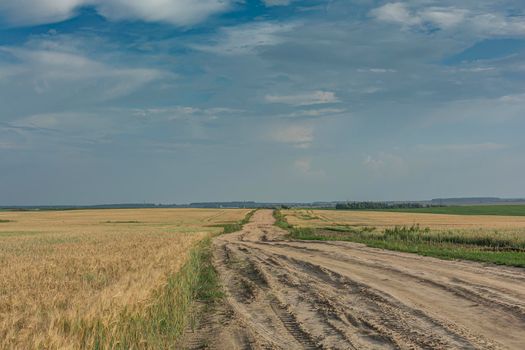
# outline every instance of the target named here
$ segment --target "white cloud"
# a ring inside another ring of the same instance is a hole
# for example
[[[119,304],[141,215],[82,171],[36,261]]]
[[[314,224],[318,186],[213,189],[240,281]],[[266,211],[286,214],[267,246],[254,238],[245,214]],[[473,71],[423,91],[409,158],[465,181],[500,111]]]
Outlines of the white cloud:
[[[525,22],[522,17],[507,17],[498,13],[486,13],[474,16],[469,19],[470,27],[478,33],[487,35],[516,35],[525,36]]]
[[[464,21],[469,12],[463,9],[431,7],[422,11],[419,15],[422,21],[427,21],[439,27],[444,29],[453,27],[458,25]]]
[[[167,75],[159,70],[147,68],[136,68],[114,67],[102,62],[97,61],[85,56],[78,52],[72,52],[58,47],[53,50],[34,48],[28,48],[0,47],[0,52],[6,53],[17,61],[13,64],[13,73],[7,77],[18,85],[29,84],[37,94],[52,93],[59,89],[64,89],[66,85],[75,84],[74,89],[65,92],[70,92],[75,90],[80,91],[84,85],[89,86],[97,86],[97,94],[101,100],[108,100],[125,95],[150,82]]]
[[[211,108],[203,108],[184,106],[173,106],[175,107],[156,108],[134,109],[122,109],[121,111],[129,113],[144,120],[157,121],[163,122],[164,121],[170,121],[186,119],[198,119],[204,121],[210,121],[218,119],[224,116],[235,115],[243,111],[237,109],[217,107]]]
[[[286,6],[290,4],[293,0],[263,0],[266,6],[270,7],[275,6]]]
[[[286,117],[295,118],[316,118],[330,116],[339,115],[348,111],[346,109],[336,108],[322,108],[320,109],[311,109],[298,111],[287,114]]]
[[[498,143],[486,142],[488,143],[464,144],[443,144],[423,145],[419,145],[417,149],[424,151],[443,152],[482,152],[500,150],[508,148],[508,145]]]
[[[211,15],[225,11],[230,7],[230,1],[226,0],[150,0],[146,1],[142,0],[100,0],[97,8],[101,14],[111,19],[137,19],[154,22],[166,22],[178,25],[191,25],[202,21]]]
[[[90,112],[58,112],[54,113],[49,113],[37,114],[24,117],[10,123],[11,127],[19,130],[32,131],[44,130],[68,133],[69,135],[78,134],[85,136],[95,137],[111,133],[117,133],[121,131],[123,127],[118,128],[115,120],[106,117],[106,114],[102,114]]]
[[[367,87],[363,88],[360,92],[364,94],[374,94],[378,92],[384,91],[384,88],[380,87],[372,86],[371,87]]]
[[[398,71],[396,69],[382,68],[370,68],[368,69],[358,69],[357,71],[361,73],[371,72],[372,73],[394,73]]]
[[[372,10],[371,13],[372,16],[381,21],[395,23],[399,23],[409,25],[415,25],[420,23],[421,19],[411,13],[406,5],[402,3],[389,3],[377,8]]]
[[[520,94],[506,95],[499,98],[498,101],[502,102],[513,103],[521,103],[525,102],[525,93]]]
[[[326,91],[314,91],[314,92],[295,95],[269,95],[265,96],[266,101],[272,103],[278,103],[287,104],[295,106],[304,106],[320,104],[337,103],[339,102],[339,100],[334,92]]]
[[[135,19],[154,22],[165,22],[182,26],[191,25],[202,21],[214,14],[223,12],[230,8],[232,1],[228,0],[150,0],[146,1],[142,0],[3,0],[0,4],[0,15],[13,25],[30,25],[59,22],[75,16],[79,8],[83,6],[93,6],[102,15],[110,19],[118,20],[127,19]]]
[[[271,140],[282,143],[290,144],[297,148],[309,148],[314,138],[313,136],[314,130],[312,126],[304,125],[291,125],[284,127],[273,130],[269,136]]]
[[[393,23],[397,23],[408,26],[422,25],[426,23],[429,23],[444,29],[458,25],[463,21],[469,12],[464,9],[459,9],[451,7],[431,7],[420,10],[411,10],[406,4],[400,3],[389,3],[371,11],[372,16],[381,21]]]
[[[395,3],[389,3],[370,11],[370,15],[379,21],[390,23],[400,24],[405,27],[421,27],[430,26],[439,28],[445,30],[461,27],[464,31],[469,31],[479,35],[525,35],[525,22],[521,17],[507,16],[501,13],[488,13],[467,9],[452,7],[439,7],[433,6],[420,8],[416,8],[400,2]]]
[[[222,28],[214,42],[206,45],[201,44],[192,46],[194,49],[224,55],[232,55],[249,54],[255,52],[257,48],[276,45],[286,42],[283,34],[290,31],[295,28],[295,24],[289,23],[285,24],[281,24],[270,22],[262,22],[260,23],[252,23],[244,24],[232,27],[228,27]]]
[[[0,3],[0,16],[5,18],[9,22],[13,24],[28,25],[59,22],[65,20],[74,16],[78,7],[86,4],[86,0],[5,0]]]
[[[452,68],[448,69],[449,72],[454,73],[459,72],[474,73],[493,72],[497,70],[497,68],[496,67],[486,66],[472,66],[474,67],[470,67]]]

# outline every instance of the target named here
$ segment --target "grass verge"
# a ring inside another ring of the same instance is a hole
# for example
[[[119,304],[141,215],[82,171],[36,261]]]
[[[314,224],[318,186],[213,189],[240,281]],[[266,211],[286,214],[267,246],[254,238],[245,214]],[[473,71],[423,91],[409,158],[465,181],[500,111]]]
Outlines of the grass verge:
[[[154,292],[151,299],[145,309],[133,310],[123,310],[116,319],[109,322],[101,319],[91,320],[63,321],[62,330],[66,336],[80,335],[80,348],[85,349],[177,349],[181,336],[188,325],[192,324],[198,316],[194,313],[193,306],[196,302],[209,306],[223,298],[223,294],[217,273],[212,264],[212,235],[201,241],[191,250],[187,261],[177,273],[168,276],[165,285]],[[231,233],[242,229],[244,224],[248,223],[255,210],[246,215],[244,219],[236,223],[224,225],[222,233]]]
[[[396,227],[379,231],[371,227],[351,227],[347,226],[318,228],[298,227],[293,227],[280,212],[275,211],[276,225],[289,231],[289,237],[293,239],[327,241],[349,241],[364,244],[371,247],[413,253],[445,259],[460,259],[491,263],[510,266],[525,267],[525,244],[523,240],[502,239],[498,237],[498,232],[473,234],[449,231],[445,232],[434,232],[427,228],[421,228],[416,225],[408,227]]]
[[[82,320],[73,323],[64,321],[62,327],[65,335],[80,335],[80,348],[85,349],[175,349],[178,340],[192,317],[191,308],[195,301],[211,302],[222,297],[217,274],[211,263],[211,236],[198,243],[190,252],[187,262],[177,273],[168,276],[165,285],[154,292],[144,309],[134,310],[123,310],[118,317],[110,322],[99,319],[86,321]]]
[[[227,224],[223,225],[223,232],[224,234],[236,232],[242,230],[243,226],[250,221],[251,217],[252,217],[256,210],[253,210],[246,214],[245,218],[240,221],[235,223]]]
[[[279,209],[275,209],[273,212],[273,215],[275,219],[275,221],[274,225],[286,230],[290,231],[293,230],[293,226],[287,222],[286,218]]]

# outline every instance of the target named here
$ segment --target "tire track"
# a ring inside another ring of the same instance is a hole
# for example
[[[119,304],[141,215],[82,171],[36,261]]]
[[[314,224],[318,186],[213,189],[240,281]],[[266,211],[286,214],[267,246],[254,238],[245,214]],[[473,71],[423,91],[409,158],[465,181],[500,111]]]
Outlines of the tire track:
[[[292,245],[279,243],[274,245],[303,252],[308,250],[325,257],[329,259],[335,259],[356,265],[360,265],[395,275],[404,280],[409,279],[421,284],[426,284],[434,288],[438,288],[475,303],[479,303],[491,307],[496,307],[500,308],[506,312],[514,314],[518,318],[525,322],[525,300],[518,300],[502,293],[508,293],[508,290],[497,289],[493,290],[484,286],[473,283],[465,283],[461,280],[456,280],[452,283],[447,284],[400,269],[379,263],[369,262],[352,258],[341,254],[335,255],[318,249],[312,250],[302,247],[296,247]]]
[[[522,349],[525,342],[525,273],[523,269],[516,269],[465,262],[453,262],[370,248],[355,244],[339,242],[284,241],[285,231],[273,226],[272,211],[262,211],[256,213],[242,231],[217,238],[215,242],[214,263],[220,275],[226,296],[222,316],[218,317],[212,311],[197,336],[204,338],[197,343],[213,349],[476,349]]]

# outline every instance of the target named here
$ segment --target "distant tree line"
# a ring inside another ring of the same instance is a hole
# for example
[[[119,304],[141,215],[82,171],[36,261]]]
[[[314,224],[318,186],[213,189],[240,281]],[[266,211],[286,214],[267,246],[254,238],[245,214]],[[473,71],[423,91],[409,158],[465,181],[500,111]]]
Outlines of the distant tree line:
[[[354,210],[377,209],[405,209],[422,208],[433,207],[436,205],[427,205],[420,203],[412,203],[408,202],[404,203],[398,203],[376,202],[350,202],[346,203],[340,203],[336,204],[336,209],[343,210]]]

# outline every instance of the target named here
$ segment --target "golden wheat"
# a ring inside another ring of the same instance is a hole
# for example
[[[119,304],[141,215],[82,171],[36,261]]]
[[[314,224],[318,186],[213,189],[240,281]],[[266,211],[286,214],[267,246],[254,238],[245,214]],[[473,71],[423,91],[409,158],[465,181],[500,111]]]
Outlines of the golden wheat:
[[[23,212],[0,212],[0,220],[10,221],[0,223],[0,349],[61,348],[79,348],[81,339],[71,332],[70,325],[89,324],[93,320],[109,325],[118,321],[123,310],[137,312],[150,306],[152,293],[161,289],[166,283],[167,277],[177,272],[187,259],[189,250],[197,242],[212,233],[221,232],[220,224],[241,220],[249,210],[165,209],[128,209],[124,210],[102,210]]]
[[[410,226],[418,223],[421,227],[428,227],[432,229],[468,229],[499,230],[525,230],[525,217],[515,216],[464,215],[433,214],[371,211],[331,210],[287,210],[282,213],[287,215],[287,219],[290,224],[299,226],[320,227],[338,225],[345,225],[384,228],[389,228],[397,226]]]

